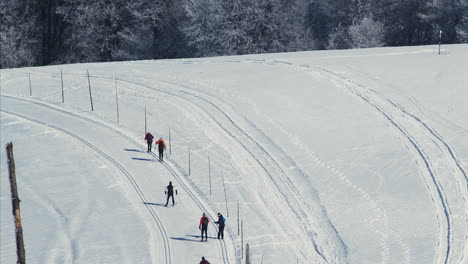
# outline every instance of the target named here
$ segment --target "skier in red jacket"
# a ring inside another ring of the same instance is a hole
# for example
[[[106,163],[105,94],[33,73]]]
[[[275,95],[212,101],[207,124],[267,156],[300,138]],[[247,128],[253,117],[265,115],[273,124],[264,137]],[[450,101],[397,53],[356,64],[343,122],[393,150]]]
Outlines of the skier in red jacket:
[[[153,139],[155,137],[149,132],[147,132],[144,139],[147,141],[148,149],[148,150],[146,151],[151,152]]]
[[[210,264],[209,260],[208,262],[203,256],[202,259],[200,263],[198,264]]]
[[[200,218],[199,228],[201,231],[201,241],[203,241],[203,236],[205,233],[205,241],[207,241],[207,231],[209,220],[206,216],[204,212],[203,215],[201,219]]]
[[[162,137],[158,139],[159,140],[154,143],[157,145],[158,145],[159,159],[161,161],[163,161],[163,153],[166,148],[166,143],[163,139]]]

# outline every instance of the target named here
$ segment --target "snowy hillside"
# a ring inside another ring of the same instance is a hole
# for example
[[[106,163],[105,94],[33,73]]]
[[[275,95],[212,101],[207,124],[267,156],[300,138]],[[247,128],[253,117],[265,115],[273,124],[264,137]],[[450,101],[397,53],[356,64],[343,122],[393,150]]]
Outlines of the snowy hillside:
[[[459,264],[468,263],[468,73],[468,45],[449,45],[439,57],[435,46],[410,47],[272,54],[197,59],[63,65],[1,70],[1,144],[13,141],[27,258],[28,263],[198,263],[203,255],[212,263],[241,263],[241,253],[248,242],[252,251],[252,263],[346,263],[361,264],[412,263]],[[16,255],[6,153],[1,150],[1,212],[0,263],[15,263]],[[217,211],[227,218],[225,240],[216,240],[217,226],[210,222],[207,242],[200,242],[199,220],[204,211],[214,222]],[[147,130],[169,142],[164,163],[158,162],[157,154],[146,153],[145,130],[145,111]],[[164,189],[171,180],[178,191],[175,206],[165,207]],[[241,222],[244,246],[237,229]]]

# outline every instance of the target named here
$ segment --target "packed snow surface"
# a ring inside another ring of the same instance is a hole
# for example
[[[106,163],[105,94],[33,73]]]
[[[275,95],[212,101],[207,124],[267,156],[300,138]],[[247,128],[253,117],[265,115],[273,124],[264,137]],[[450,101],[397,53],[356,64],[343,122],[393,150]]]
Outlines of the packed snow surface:
[[[80,64],[1,70],[1,144],[13,143],[27,263],[198,263],[204,255],[212,264],[243,263],[248,243],[253,263],[341,263],[366,264],[405,263],[468,264],[468,235],[467,224],[468,202],[468,45],[449,45],[439,55],[435,46],[308,52],[191,59]],[[16,263],[15,229],[12,215],[6,153],[1,152],[1,226],[0,263]],[[159,162],[156,153],[146,153],[145,129],[168,142],[164,162]],[[164,190],[170,180],[178,191],[175,205],[166,207]],[[217,240],[216,212],[221,212],[227,220],[225,240]],[[199,220],[203,212],[210,216],[207,242],[200,242]]]

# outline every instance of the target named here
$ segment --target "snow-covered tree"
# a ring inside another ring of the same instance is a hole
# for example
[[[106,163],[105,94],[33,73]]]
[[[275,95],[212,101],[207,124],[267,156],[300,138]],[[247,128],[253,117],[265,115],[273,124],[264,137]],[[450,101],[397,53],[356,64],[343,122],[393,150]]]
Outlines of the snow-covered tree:
[[[104,61],[125,60],[145,58],[152,42],[152,27],[158,22],[161,10],[158,1],[144,0],[127,1],[123,0],[63,0],[64,2],[58,11],[63,17],[64,21],[68,23],[66,34],[66,41],[69,49],[64,57],[64,61]]]
[[[427,5],[427,11],[421,15],[422,19],[427,22],[434,26],[433,32],[436,36],[440,29],[443,31],[443,38],[444,42],[452,43],[460,40],[459,37],[463,38],[463,25],[466,24],[467,0],[431,0]]]
[[[352,47],[352,42],[348,27],[342,25],[338,25],[331,33],[329,37],[327,48],[328,49],[348,49]]]
[[[349,33],[352,42],[351,45],[354,48],[363,48],[380,47],[384,46],[385,29],[382,23],[375,21],[369,17],[365,17],[360,21],[350,26],[349,29]]]
[[[38,7],[34,1],[28,0],[23,1],[9,0],[2,0],[0,4],[0,68],[7,68],[38,65],[42,62],[41,45],[41,34],[40,25],[38,17]]]

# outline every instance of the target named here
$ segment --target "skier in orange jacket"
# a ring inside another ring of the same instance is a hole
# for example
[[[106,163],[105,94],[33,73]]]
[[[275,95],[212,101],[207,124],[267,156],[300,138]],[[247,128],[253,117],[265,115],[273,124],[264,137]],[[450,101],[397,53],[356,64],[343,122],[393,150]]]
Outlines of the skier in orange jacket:
[[[164,151],[166,148],[166,143],[163,139],[162,137],[158,139],[155,143],[157,146],[158,144],[159,160],[162,161],[163,161],[163,155]]]

